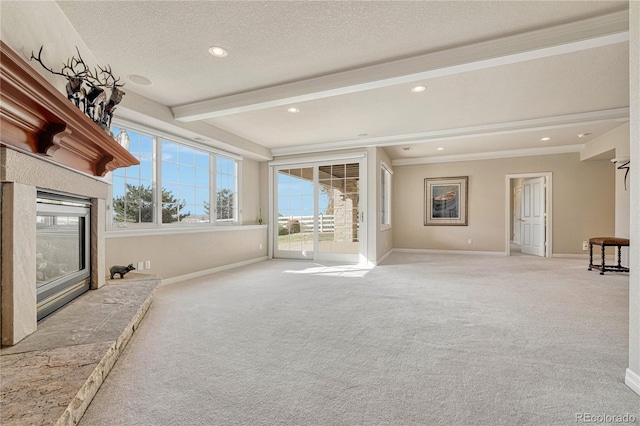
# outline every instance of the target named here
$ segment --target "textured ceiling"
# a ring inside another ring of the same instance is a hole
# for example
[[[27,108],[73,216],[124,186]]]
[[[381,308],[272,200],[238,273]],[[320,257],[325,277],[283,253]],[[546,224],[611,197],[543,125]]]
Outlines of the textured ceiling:
[[[352,139],[363,133],[371,137],[391,136],[399,131],[405,134],[497,123],[584,112],[587,104],[592,111],[627,106],[628,100],[627,44],[620,44],[612,47],[593,49],[545,59],[535,60],[477,71],[432,79],[424,83],[428,90],[420,93],[411,92],[412,83],[295,104],[302,112],[295,114],[287,113],[284,108],[278,107],[209,119],[210,123],[262,144],[276,148],[307,143],[311,144]],[[600,79],[612,73],[620,75],[615,79]],[[274,122],[285,126],[275,127]]]
[[[117,75],[142,74],[154,83],[147,87],[128,82],[126,88],[168,107],[174,107],[249,92],[293,82],[304,84],[308,79],[431,53],[498,38],[508,39],[524,32],[564,24],[624,9],[627,2],[607,1],[516,1],[510,2],[468,1],[375,1],[284,1],[125,1],[57,1],[60,7],[98,61],[110,64]],[[365,132],[365,139],[389,137],[400,144],[402,135],[590,112],[628,106],[628,46],[623,41],[567,53],[432,78],[424,82],[428,90],[417,95],[407,90],[415,84],[406,83],[309,100],[296,104],[302,112],[291,115],[281,106],[239,111],[224,116],[207,119],[206,123],[273,149],[327,144],[356,139]],[[531,148],[518,137],[509,144],[504,141],[468,143],[469,151]],[[225,46],[230,55],[222,59],[211,57],[206,50],[213,45]],[[408,152],[388,149],[396,159],[427,154],[416,147]],[[577,142],[558,136],[557,144],[569,144]],[[600,133],[619,121],[596,127]],[[95,28],[108,28],[108,36]],[[458,145],[454,152],[465,151]]]

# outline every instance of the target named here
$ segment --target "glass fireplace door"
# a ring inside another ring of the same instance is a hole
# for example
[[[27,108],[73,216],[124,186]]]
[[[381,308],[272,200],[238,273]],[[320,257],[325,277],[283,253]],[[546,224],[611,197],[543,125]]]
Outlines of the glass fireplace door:
[[[43,198],[39,192],[38,197],[36,227],[36,280],[38,321],[44,317],[88,290],[90,285],[90,230],[89,226],[90,216],[90,206],[88,202],[57,198]]]

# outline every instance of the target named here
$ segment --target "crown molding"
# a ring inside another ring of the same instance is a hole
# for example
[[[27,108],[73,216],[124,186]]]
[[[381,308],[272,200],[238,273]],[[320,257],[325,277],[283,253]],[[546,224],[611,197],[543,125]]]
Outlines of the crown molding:
[[[516,150],[511,150],[454,155],[402,159],[392,160],[392,166],[402,166],[426,164],[445,163],[468,161],[475,161],[510,158],[534,156],[551,155],[570,153],[580,153],[585,144],[577,144],[575,145],[569,145],[550,147],[532,148]]]
[[[173,107],[172,112],[176,120],[187,122],[209,119],[347,94],[450,75],[579,51],[628,41],[628,10],[624,9],[616,12],[570,23],[462,46],[403,59],[285,84]]]

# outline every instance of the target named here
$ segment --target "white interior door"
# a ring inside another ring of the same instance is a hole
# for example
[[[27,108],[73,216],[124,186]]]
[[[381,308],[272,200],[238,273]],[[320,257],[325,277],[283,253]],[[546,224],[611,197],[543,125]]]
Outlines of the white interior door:
[[[361,160],[343,160],[307,165],[279,167],[274,170],[275,196],[277,227],[274,231],[274,257],[285,258],[360,262],[364,257],[365,245],[362,237],[365,229],[362,206],[366,205],[363,200],[364,189],[361,185]]]
[[[546,213],[545,180],[544,176],[525,180],[522,185],[521,214],[521,253],[545,257],[546,248]]]

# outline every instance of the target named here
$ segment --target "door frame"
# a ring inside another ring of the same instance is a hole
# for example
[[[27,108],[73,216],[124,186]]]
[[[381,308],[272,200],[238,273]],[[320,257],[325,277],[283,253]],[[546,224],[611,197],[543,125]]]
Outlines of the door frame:
[[[273,260],[275,251],[275,241],[277,238],[277,214],[275,211],[277,204],[275,186],[276,183],[275,178],[276,170],[281,167],[315,167],[319,163],[323,163],[327,162],[357,160],[360,164],[360,207],[361,217],[360,228],[361,232],[359,236],[360,242],[359,264],[363,264],[368,263],[368,255],[369,249],[368,244],[369,224],[367,211],[368,207],[368,164],[366,152],[352,152],[352,153],[328,155],[310,156],[286,159],[277,159],[269,162],[268,181],[268,196],[269,224],[271,229],[269,230],[267,244],[268,252],[267,257]],[[317,212],[317,205],[313,210]],[[314,193],[318,190],[315,187]]]
[[[511,214],[511,208],[513,193],[511,189],[511,181],[515,179],[544,177],[546,182],[545,199],[545,209],[547,216],[545,236],[546,244],[545,257],[553,257],[552,230],[553,230],[552,211],[552,172],[536,172],[532,173],[507,174],[505,177],[505,255],[510,257],[511,253],[510,247],[511,241],[511,227],[513,223],[513,218]]]

